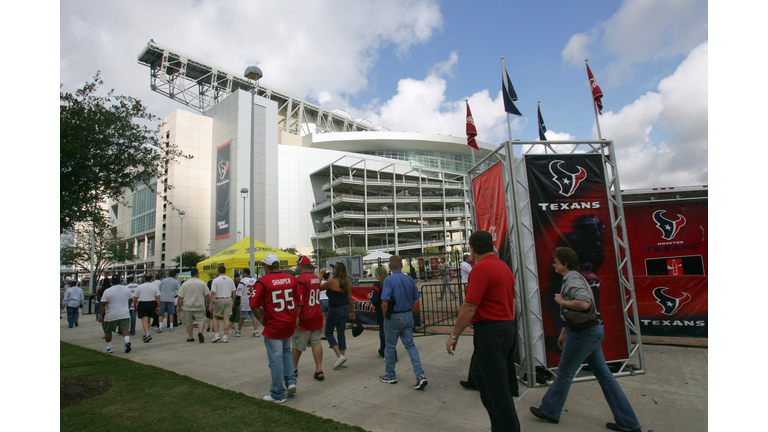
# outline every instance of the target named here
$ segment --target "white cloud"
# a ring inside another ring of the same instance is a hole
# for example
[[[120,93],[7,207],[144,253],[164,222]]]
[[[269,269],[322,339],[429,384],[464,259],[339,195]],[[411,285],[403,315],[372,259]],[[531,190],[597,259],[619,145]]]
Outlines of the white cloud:
[[[440,62],[431,68],[427,77],[423,81],[411,78],[402,79],[398,82],[397,93],[390,99],[384,102],[376,101],[352,113],[355,118],[365,118],[377,125],[384,125],[392,131],[418,132],[449,135],[462,137],[466,136],[465,122],[466,106],[464,99],[449,102],[445,97],[447,82],[442,76],[454,70],[458,65],[458,53],[452,52],[448,60]],[[478,140],[496,144],[508,140],[508,134],[501,90],[492,98],[486,88],[467,97],[478,133]],[[520,131],[525,121],[512,115],[511,126],[514,131]]]
[[[634,73],[634,66],[643,62],[653,62],[661,59],[670,58],[686,54],[708,38],[707,2],[696,0],[626,0],[615,14],[605,22],[600,22],[588,31],[573,35],[561,53],[562,58],[565,63],[575,66],[593,53],[611,58],[610,62],[605,66],[601,83],[607,86],[615,86],[630,79]]]
[[[708,43],[706,42],[693,49],[673,74],[660,81],[657,92],[649,92],[616,113],[608,110],[600,120],[603,137],[614,141],[623,189],[657,186],[684,186],[708,183],[708,101],[707,88],[708,66]],[[652,143],[649,133],[658,125],[673,131],[669,139],[661,143]],[[593,138],[597,138],[596,128],[593,128]]]
[[[594,31],[593,34],[589,35],[584,33],[578,33],[572,36],[561,53],[564,62],[574,65],[581,64],[584,60],[590,56],[590,53],[588,45],[592,43],[595,39]]]
[[[285,0],[280,2],[243,0],[224,2],[201,2],[192,0],[169,2],[93,2],[74,0],[60,3],[60,78],[66,92],[78,88],[99,69],[108,87],[119,83],[118,93],[135,95],[147,92],[150,71],[137,65],[136,57],[150,39],[239,74],[249,65],[258,65],[264,72],[263,83],[303,98],[342,100],[345,90],[353,94],[367,87],[369,74],[381,49],[392,45],[399,56],[407,56],[411,46],[427,42],[441,27],[443,18],[436,0],[344,1],[310,1]],[[151,111],[164,114],[178,107],[178,102],[156,98],[149,102]]]

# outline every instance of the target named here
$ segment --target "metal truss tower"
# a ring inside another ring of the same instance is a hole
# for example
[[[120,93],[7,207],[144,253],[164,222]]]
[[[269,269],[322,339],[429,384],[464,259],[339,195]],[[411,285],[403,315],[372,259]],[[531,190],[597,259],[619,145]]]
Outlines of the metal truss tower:
[[[254,84],[244,77],[162,45],[150,40],[138,57],[138,63],[150,68],[150,89],[202,113],[206,111],[232,92],[239,90],[250,91]],[[257,95],[277,102],[279,122],[278,129],[284,132],[299,136],[316,133],[381,130],[366,119],[354,120],[349,113],[339,110],[329,110],[289,95],[283,92],[259,84],[256,91]]]

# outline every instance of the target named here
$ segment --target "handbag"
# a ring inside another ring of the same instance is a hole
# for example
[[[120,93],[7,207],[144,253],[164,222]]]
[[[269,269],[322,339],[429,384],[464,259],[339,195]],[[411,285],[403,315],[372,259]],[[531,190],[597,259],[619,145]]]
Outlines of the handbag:
[[[565,324],[571,331],[577,331],[595,326],[602,323],[596,311],[594,297],[591,303],[589,309],[581,311],[579,310],[570,309],[564,306],[562,308],[562,314],[565,320]],[[587,281],[582,277],[585,283]]]

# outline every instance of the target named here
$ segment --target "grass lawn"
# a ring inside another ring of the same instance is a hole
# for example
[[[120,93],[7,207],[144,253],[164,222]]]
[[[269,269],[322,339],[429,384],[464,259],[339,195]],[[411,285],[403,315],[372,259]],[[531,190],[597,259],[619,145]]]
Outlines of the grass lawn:
[[[365,431],[360,428],[315,416],[286,406],[260,400],[232,391],[219,388],[176,373],[61,342],[60,347],[60,377],[70,377],[107,382],[113,386],[104,393],[60,410],[60,430],[65,431],[155,430],[238,431],[250,430],[259,431]]]

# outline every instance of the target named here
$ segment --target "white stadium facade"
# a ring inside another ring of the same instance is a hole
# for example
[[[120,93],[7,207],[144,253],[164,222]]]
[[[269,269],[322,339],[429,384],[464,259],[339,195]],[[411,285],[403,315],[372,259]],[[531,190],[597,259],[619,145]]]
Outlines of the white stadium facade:
[[[165,116],[159,137],[194,157],[168,167],[167,174],[172,190],[153,192],[158,185],[147,185],[127,195],[128,206],[111,202],[110,213],[121,234],[132,240],[139,258],[126,266],[148,269],[173,268],[181,248],[213,256],[247,235],[276,248],[294,247],[306,255],[320,247],[348,253],[351,248],[386,251],[407,256],[419,256],[427,245],[447,252],[465,247],[465,239],[471,231],[467,170],[472,164],[472,153],[464,137],[392,131],[374,127],[367,119],[354,120],[347,112],[327,110],[151,41],[137,57],[140,64],[149,67],[151,89],[186,105]],[[496,148],[479,141],[478,161]],[[250,230],[249,199],[254,198],[255,226]],[[254,188],[250,188],[250,150],[253,154]],[[174,205],[166,205],[163,196]]]

